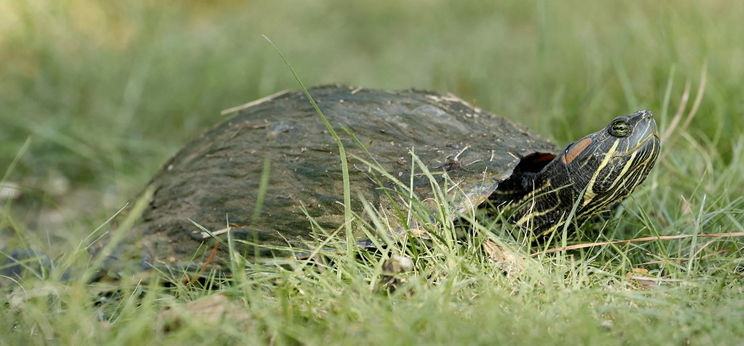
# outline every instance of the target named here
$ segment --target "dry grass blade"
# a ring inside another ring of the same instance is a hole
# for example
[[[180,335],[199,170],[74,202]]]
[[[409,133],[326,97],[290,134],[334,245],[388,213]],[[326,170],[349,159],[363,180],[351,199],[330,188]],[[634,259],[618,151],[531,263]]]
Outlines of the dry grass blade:
[[[659,264],[668,263],[666,262],[683,263],[691,260],[687,258],[670,258],[666,260],[657,260],[649,261],[637,264],[639,266],[646,265]],[[720,250],[700,257],[700,259],[706,259],[721,255],[727,254],[730,251],[726,250]]]
[[[225,109],[220,112],[221,115],[228,115],[256,105],[270,101],[282,96],[291,92],[290,90],[285,90],[278,92],[258,99],[244,104],[232,107]]]
[[[188,284],[192,284],[202,277],[206,271],[216,259],[220,245],[219,241],[213,245],[211,249],[208,257],[206,261],[200,267],[197,273],[191,276],[187,276],[181,279]]]
[[[655,241],[662,240],[668,240],[692,238],[696,237],[705,238],[743,237],[744,237],[744,232],[733,232],[729,233],[715,233],[707,234],[685,235],[659,236],[644,237],[625,240],[621,240],[600,242],[578,244],[551,249],[534,253],[530,256],[536,256],[553,253],[564,251],[608,245]]]
[[[680,128],[680,132],[684,132],[687,128],[697,113],[700,105],[706,88],[707,82],[707,61],[703,66],[701,70],[700,80],[698,88],[696,92],[695,99],[688,115],[683,124]]]
[[[689,98],[690,90],[691,86],[691,82],[689,80],[685,83],[685,87],[679,104],[678,109],[669,125],[662,135],[662,142],[665,142],[671,135],[675,130],[681,120],[683,114],[686,108]]]
[[[685,131],[697,114],[707,85],[707,63],[705,63],[701,69],[700,80],[692,106],[684,121],[677,131],[677,126],[679,126],[683,114],[687,106],[689,99],[691,84],[689,80],[686,82],[684,91],[678,109],[669,126],[664,132],[662,136],[662,141],[670,140],[666,145],[671,145],[675,141],[677,136],[671,137],[676,132],[681,133]]]

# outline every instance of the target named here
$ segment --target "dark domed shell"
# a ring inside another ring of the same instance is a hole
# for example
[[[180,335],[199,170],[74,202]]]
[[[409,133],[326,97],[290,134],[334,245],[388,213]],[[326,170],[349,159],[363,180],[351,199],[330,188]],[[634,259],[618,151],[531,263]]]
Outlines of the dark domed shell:
[[[311,224],[305,212],[322,226],[333,231],[343,223],[343,184],[337,145],[302,92],[283,92],[234,109],[237,114],[194,139],[175,155],[151,181],[153,197],[138,229],[144,238],[146,259],[152,263],[203,262],[195,254],[208,237],[194,222],[215,234],[229,226],[233,237],[283,246],[299,243],[310,236]],[[388,91],[337,86],[323,86],[310,89],[311,94],[341,137],[349,156],[349,166],[353,200],[361,193],[373,205],[386,205],[386,201],[377,182],[371,179],[368,167],[354,156],[376,162],[388,172],[408,185],[412,149],[431,172],[445,172],[464,196],[454,202],[461,210],[482,203],[512,171],[522,157],[535,152],[555,152],[554,145],[510,121],[473,107],[456,97],[418,90]],[[268,186],[259,217],[253,218],[264,162],[267,158],[271,162]],[[416,190],[422,200],[427,198],[428,188]],[[353,133],[356,139],[348,135],[344,128]],[[352,203],[358,212],[359,203]]]

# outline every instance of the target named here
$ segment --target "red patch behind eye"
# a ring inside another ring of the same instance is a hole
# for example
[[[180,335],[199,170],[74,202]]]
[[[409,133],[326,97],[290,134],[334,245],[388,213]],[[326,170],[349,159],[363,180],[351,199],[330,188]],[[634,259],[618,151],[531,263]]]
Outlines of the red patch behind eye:
[[[573,144],[565,154],[562,158],[563,164],[569,164],[582,152],[592,143],[592,139],[587,137]]]

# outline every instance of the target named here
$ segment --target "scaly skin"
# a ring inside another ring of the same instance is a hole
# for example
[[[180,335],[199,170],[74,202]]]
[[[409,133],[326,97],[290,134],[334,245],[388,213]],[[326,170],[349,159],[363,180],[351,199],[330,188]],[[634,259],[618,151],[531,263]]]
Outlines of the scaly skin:
[[[645,178],[654,165],[660,149],[660,140],[651,112],[646,111],[639,112],[615,118],[608,126],[569,145],[540,171],[522,180],[522,190],[528,192],[515,202],[514,213],[510,220],[518,226],[530,229],[534,239],[543,238],[564,225],[575,206],[574,219],[579,221],[603,211],[620,202],[630,194]]]

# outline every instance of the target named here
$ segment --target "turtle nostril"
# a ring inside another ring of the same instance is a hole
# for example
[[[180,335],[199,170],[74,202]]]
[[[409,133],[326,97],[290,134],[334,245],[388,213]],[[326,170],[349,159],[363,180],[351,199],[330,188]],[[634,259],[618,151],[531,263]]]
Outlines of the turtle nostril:
[[[643,118],[649,118],[653,117],[653,113],[651,111],[647,110],[642,110],[638,112]]]

